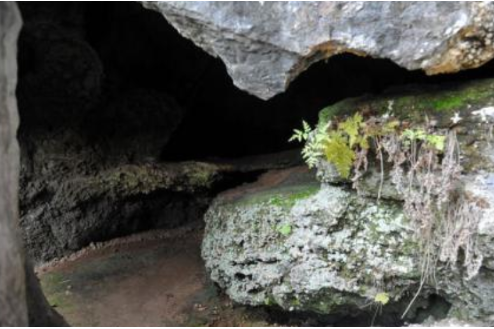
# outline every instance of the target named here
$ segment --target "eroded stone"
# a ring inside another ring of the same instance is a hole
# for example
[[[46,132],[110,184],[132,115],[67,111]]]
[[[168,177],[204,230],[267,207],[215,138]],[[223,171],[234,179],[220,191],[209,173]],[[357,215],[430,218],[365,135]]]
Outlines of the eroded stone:
[[[379,292],[386,292],[393,302],[399,301],[413,289],[410,283],[418,280],[420,276],[413,232],[397,203],[361,198],[354,192],[326,184],[319,186],[313,175],[305,169],[298,168],[284,171],[268,173],[256,183],[226,192],[217,198],[206,214],[206,230],[202,254],[212,278],[224,288],[232,299],[243,304],[256,305],[277,305],[289,311],[313,311],[325,314],[339,313],[344,308],[357,310],[374,299]]]

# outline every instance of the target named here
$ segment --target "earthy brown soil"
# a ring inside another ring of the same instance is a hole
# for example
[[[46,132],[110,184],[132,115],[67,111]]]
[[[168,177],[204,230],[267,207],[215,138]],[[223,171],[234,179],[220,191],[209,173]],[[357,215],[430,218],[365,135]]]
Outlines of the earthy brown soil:
[[[71,257],[38,268],[38,272],[44,291],[50,302],[65,318],[72,326],[264,326],[269,325],[265,311],[233,305],[207,278],[200,255],[201,229],[190,227],[185,229],[163,232],[156,231],[120,239],[88,248]]]

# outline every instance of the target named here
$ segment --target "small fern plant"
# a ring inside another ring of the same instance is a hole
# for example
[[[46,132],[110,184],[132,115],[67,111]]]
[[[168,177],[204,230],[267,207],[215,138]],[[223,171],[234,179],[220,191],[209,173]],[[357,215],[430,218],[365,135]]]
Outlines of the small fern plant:
[[[312,129],[306,121],[302,121],[302,130],[296,129],[295,128],[294,133],[289,140],[290,142],[294,141],[301,142],[305,142],[302,152],[302,156],[309,168],[312,168],[316,165],[320,158],[324,156],[325,152],[326,145],[329,141],[329,137],[327,131],[331,123],[330,121],[327,125],[321,126],[317,126],[316,128]]]
[[[323,158],[334,166],[342,178],[346,179],[350,177],[351,171],[358,159],[358,154],[366,155],[371,145],[374,145],[381,163],[382,171],[383,151],[382,141],[391,136],[397,136],[401,142],[404,149],[408,149],[413,144],[417,142],[426,147],[433,150],[437,153],[443,153],[447,136],[436,134],[432,134],[421,128],[400,130],[401,123],[395,119],[389,119],[383,120],[373,116],[365,120],[361,113],[357,112],[353,115],[339,122],[330,121],[325,125],[319,124],[313,130],[306,121],[302,121],[302,130],[295,129],[289,141],[306,142],[301,154],[308,166],[312,168]]]
[[[325,158],[330,164],[334,165],[339,174],[344,178],[349,178],[353,164],[356,158],[356,149],[359,148],[369,149],[369,144],[368,140],[370,136],[361,130],[365,125],[361,113],[356,113],[355,115],[346,119],[345,121],[335,124],[331,121],[324,125],[319,125],[312,129],[308,123],[303,120],[303,126],[301,130],[296,129],[289,141],[305,142],[302,155],[309,168],[314,167],[321,158]]]

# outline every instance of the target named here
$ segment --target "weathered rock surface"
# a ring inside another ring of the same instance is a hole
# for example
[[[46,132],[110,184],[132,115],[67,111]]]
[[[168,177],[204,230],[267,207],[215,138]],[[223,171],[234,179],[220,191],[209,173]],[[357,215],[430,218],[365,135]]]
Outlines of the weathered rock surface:
[[[300,170],[271,173],[252,185],[225,192],[216,199],[206,215],[206,232],[202,252],[213,281],[217,281],[236,302],[253,305],[277,305],[286,310],[311,311],[325,314],[358,313],[362,306],[373,302],[378,293],[384,292],[391,298],[389,307],[404,310],[412,297],[417,291],[421,276],[421,256],[417,253],[419,241],[414,233],[415,227],[404,214],[402,198],[393,188],[386,168],[383,199],[376,201],[380,182],[377,163],[370,159],[370,171],[360,180],[360,194],[351,188],[327,166],[319,166],[318,179]],[[436,282],[426,282],[419,298],[423,303],[434,293],[451,305],[448,313],[446,306],[442,314],[470,321],[494,322],[494,274],[493,270],[494,210],[494,187],[492,175],[494,152],[491,133],[494,118],[490,106],[494,104],[492,79],[440,88],[428,86],[425,92],[416,86],[410,90],[389,92],[377,97],[363,97],[344,101],[321,111],[320,120],[323,124],[334,116],[348,115],[361,109],[379,116],[387,113],[398,118],[419,123],[424,120],[433,121],[435,126],[455,129],[462,154],[461,161],[463,169],[460,180],[463,192],[481,208],[473,234],[475,242],[467,252],[474,253],[479,261],[478,273],[471,278],[461,255],[453,266],[439,262],[435,270]],[[454,125],[451,119],[455,113],[463,119]],[[412,321],[415,315],[413,309],[409,316]],[[384,306],[384,312],[393,312]]]
[[[174,120],[174,103],[156,93],[147,93],[148,97],[140,97],[140,104],[147,107],[149,115],[141,115],[142,121],[132,119],[139,113],[137,105],[108,107],[118,110],[95,113],[81,111],[78,115],[70,117],[66,124],[57,125],[57,114],[45,113],[46,121],[35,121],[36,112],[23,112],[25,120],[19,135],[22,152],[20,188],[21,221],[26,247],[35,261],[61,256],[65,252],[77,250],[90,242],[112,237],[120,231],[123,235],[134,230],[149,228],[156,224],[155,219],[165,210],[171,214],[184,214],[180,216],[167,216],[176,223],[190,215],[181,208],[193,211],[194,207],[189,207],[186,196],[177,196],[165,192],[169,180],[174,182],[176,169],[154,169],[162,148],[179,120]],[[148,221],[140,221],[140,216],[149,216]],[[151,193],[160,190],[161,195]],[[140,199],[139,195],[147,196]],[[119,123],[112,124],[112,120]]]
[[[424,323],[420,324],[410,325],[410,327],[456,327],[454,328],[463,327],[483,327],[487,326],[483,323],[479,322],[469,322],[460,320],[453,318],[447,318],[442,320],[436,321],[433,320],[429,321],[425,321]]]
[[[467,270],[460,262],[457,269],[448,271],[446,267],[438,277],[438,287],[452,304],[451,314],[464,319],[478,319],[489,322],[493,322],[494,310],[491,306],[494,282],[492,241],[494,237],[494,181],[492,173],[494,169],[494,151],[492,136],[494,121],[492,106],[494,102],[493,90],[494,82],[491,78],[459,84],[436,86],[429,86],[426,90],[416,86],[404,91],[391,91],[378,97],[366,96],[343,101],[327,108],[320,113],[320,122],[324,123],[336,116],[347,115],[364,109],[378,116],[388,114],[403,120],[416,123],[433,122],[436,128],[450,128],[456,132],[461,156],[460,162],[463,169],[457,187],[469,198],[482,207],[478,215],[473,252],[477,254],[481,263],[479,274],[468,280]],[[377,161],[370,161],[370,170],[360,179],[358,184],[361,195],[369,197],[376,197],[381,183]],[[390,168],[385,166],[382,197],[395,200],[403,200],[404,196],[399,194],[391,181]],[[318,178],[327,183],[341,183],[342,180],[330,166],[322,162],[318,167]],[[455,125],[451,119],[456,115],[461,118]]]
[[[92,243],[152,228],[172,228],[200,218],[207,208],[216,189],[226,186],[240,177],[247,179],[253,174],[275,168],[281,168],[301,161],[296,151],[283,154],[218,163],[193,162],[121,164],[106,168],[81,166],[88,172],[78,172],[73,169],[61,177],[56,174],[64,167],[71,168],[69,164],[63,161],[51,161],[53,166],[41,174],[36,174],[23,176],[23,189],[21,195],[23,204],[21,221],[25,243],[32,258],[37,261],[48,260],[59,257],[78,250]],[[41,161],[55,155],[48,153],[38,161]],[[43,167],[41,163],[35,162],[34,167]]]
[[[25,296],[25,285],[24,264],[18,228],[18,199],[19,151],[16,136],[18,121],[17,105],[15,97],[15,89],[17,82],[17,63],[16,58],[17,38],[22,22],[16,6],[13,2],[1,2],[0,7],[0,63],[0,215],[0,326],[28,326],[27,308]]]
[[[40,285],[34,274],[32,265],[26,260],[22,246],[19,229],[18,195],[19,163],[20,154],[16,137],[18,122],[17,102],[15,96],[15,90],[17,82],[17,39],[22,23],[16,4],[12,2],[1,2],[0,8],[0,61],[0,223],[0,326],[62,326],[67,325],[62,317],[49,305],[41,291]]]
[[[155,2],[143,2],[144,7],[158,11],[185,36],[212,55],[220,57],[226,65],[228,71],[237,86],[263,99],[267,99],[285,90],[291,81],[314,62],[345,52],[378,58],[387,58],[410,70],[422,69],[429,74],[447,73],[477,67],[489,61],[494,55],[494,4],[486,2],[310,2],[216,2],[212,1],[190,2],[159,1]]]
[[[288,99],[274,108],[237,90],[223,71],[215,66],[222,66],[182,37],[156,13],[144,9],[136,3],[120,6],[92,4],[52,4],[22,3],[20,9],[25,21],[19,40],[19,83],[17,91],[21,124],[18,136],[21,148],[20,211],[25,245],[35,262],[63,256],[89,244],[147,229],[176,227],[192,219],[200,219],[212,195],[240,179],[251,179],[261,171],[286,166],[287,154],[283,155],[209,163],[182,160],[214,158],[231,149],[234,156],[254,153],[245,151],[245,144],[257,152],[268,152],[279,147],[258,148],[257,141],[262,139],[260,129],[279,136],[280,144],[286,146],[286,136],[305,107],[302,103],[291,115],[292,122],[285,117],[281,128],[263,124],[284,111],[284,104],[294,103]],[[273,111],[261,120],[249,110],[257,106],[256,113],[263,113],[266,107]],[[127,26],[128,19],[134,20],[144,29],[137,31]],[[148,30],[161,32],[159,37],[141,38]],[[288,162],[300,160],[296,151]],[[240,139],[247,134],[255,135],[255,139]],[[223,143],[226,136],[237,142]],[[117,18],[108,22],[103,19],[107,16]],[[171,139],[175,152],[168,149]],[[171,160],[181,161],[175,164],[167,163]],[[222,90],[215,95],[213,89]]]
[[[325,184],[321,186],[313,174],[302,167],[283,171],[271,172],[263,176],[258,182],[220,194],[206,214],[206,230],[202,250],[202,254],[212,278],[223,287],[232,299],[242,304],[279,306],[288,311],[311,311],[324,314],[340,315],[347,314],[359,315],[366,304],[372,303],[378,293],[387,292],[393,303],[398,302],[403,308],[416,287],[413,283],[419,280],[418,260],[414,252],[416,244],[412,237],[413,231],[400,209],[400,204],[393,201],[377,202],[375,198],[361,198],[354,192],[338,187]],[[396,304],[390,308],[397,312]]]
[[[164,146],[181,121],[185,112],[167,93],[149,88],[130,86],[122,90],[106,81],[102,61],[87,38],[88,34],[84,27],[84,10],[76,5],[50,5],[46,8],[35,4],[21,4],[21,10],[26,19],[19,40],[19,59],[21,68],[17,92],[22,124],[18,135],[21,148],[20,208],[24,242],[29,254],[35,262],[51,259],[79,249],[93,241],[97,241],[155,226],[175,225],[182,220],[195,216],[202,201],[195,202],[187,193],[166,190],[171,181],[178,183],[176,176],[188,176],[175,168],[154,168]]]

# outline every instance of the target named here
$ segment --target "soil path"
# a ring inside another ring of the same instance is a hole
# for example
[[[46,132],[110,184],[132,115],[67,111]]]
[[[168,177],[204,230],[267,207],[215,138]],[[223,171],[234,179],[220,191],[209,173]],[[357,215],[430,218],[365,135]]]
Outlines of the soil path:
[[[267,326],[266,313],[262,310],[235,306],[207,280],[200,254],[200,245],[202,233],[200,229],[190,229],[185,231],[167,232],[165,238],[160,238],[160,232],[150,232],[89,248],[68,259],[42,267],[38,272],[44,291],[50,302],[66,319],[72,326]]]

